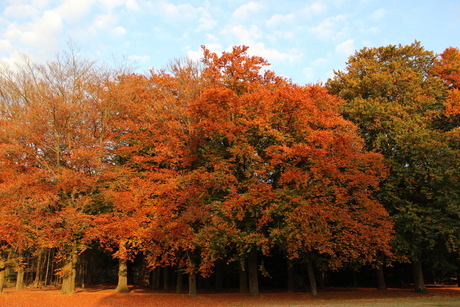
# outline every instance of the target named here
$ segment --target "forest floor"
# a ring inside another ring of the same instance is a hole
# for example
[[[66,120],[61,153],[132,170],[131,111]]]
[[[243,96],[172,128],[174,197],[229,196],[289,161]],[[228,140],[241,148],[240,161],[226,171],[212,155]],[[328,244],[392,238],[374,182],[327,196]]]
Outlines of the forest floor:
[[[126,307],[175,306],[179,307],[192,306],[299,306],[347,306],[351,307],[368,306],[384,307],[388,306],[399,307],[407,306],[412,307],[418,306],[443,307],[460,307],[460,288],[452,286],[428,286],[428,294],[417,294],[411,289],[399,289],[378,290],[367,288],[327,288],[319,292],[317,297],[312,297],[309,293],[303,292],[288,293],[284,292],[270,292],[262,291],[259,297],[251,297],[246,294],[241,294],[235,291],[227,291],[219,293],[207,292],[199,292],[197,297],[190,297],[185,293],[181,294],[169,293],[134,287],[130,287],[130,293],[117,294],[113,292],[114,287],[102,286],[96,286],[83,289],[78,288],[76,293],[64,295],[59,294],[59,289],[53,288],[39,289],[27,288],[22,291],[17,291],[12,288],[6,288],[0,296],[0,307],[7,307]]]

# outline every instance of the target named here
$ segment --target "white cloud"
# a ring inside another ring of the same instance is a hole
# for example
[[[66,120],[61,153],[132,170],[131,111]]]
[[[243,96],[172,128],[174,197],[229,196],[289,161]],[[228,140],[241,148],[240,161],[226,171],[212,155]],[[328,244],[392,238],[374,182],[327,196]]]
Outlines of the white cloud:
[[[356,50],[355,46],[354,41],[353,39],[349,39],[336,46],[335,50],[338,53],[349,56],[350,55],[354,54],[355,50]]]
[[[62,1],[62,3],[55,11],[65,20],[74,23],[79,21],[89,13],[94,0],[65,0],[67,1]]]
[[[62,20],[60,16],[56,12],[52,11],[45,11],[42,17],[28,27],[29,31],[24,31],[21,36],[21,41],[28,46],[41,49],[42,53],[54,52],[58,47],[58,42],[60,37],[60,33],[62,28]]]
[[[301,15],[309,17],[312,15],[316,15],[324,12],[327,10],[327,6],[322,2],[316,2],[309,5],[308,5],[301,9],[299,12]]]
[[[248,27],[246,27],[242,25],[237,25],[235,26],[228,26],[221,31],[222,34],[232,36],[236,38],[238,44],[250,45],[254,43],[257,39],[261,37],[261,32],[260,32],[258,27],[254,25],[252,25]]]
[[[312,66],[317,67],[326,65],[329,61],[328,59],[324,58],[319,58],[311,62]]]
[[[101,14],[96,16],[93,22],[93,25],[98,29],[110,29],[115,27],[116,23],[116,19],[114,15],[109,13],[110,14]]]
[[[157,6],[153,6],[152,9],[154,11],[159,15],[163,15],[162,16],[167,19],[175,19],[175,20],[179,19],[181,20],[195,18],[197,13],[195,8],[191,5],[187,3],[188,4],[181,4],[177,5],[171,4],[167,2],[162,2]]]
[[[237,21],[241,21],[246,20],[255,14],[261,9],[264,8],[262,4],[258,2],[251,1],[247,3],[242,5],[235,10],[232,15],[232,18],[236,20]]]
[[[210,42],[214,44],[218,43],[219,40],[218,37],[215,36],[211,34],[207,33],[206,36],[206,41]]]
[[[326,40],[337,37],[340,32],[344,29],[343,25],[347,19],[347,15],[339,15],[337,16],[329,17],[320,22],[319,26],[309,28],[309,31],[313,33],[318,36],[318,38]]]
[[[267,47],[265,45],[263,42],[258,42],[249,46],[248,54],[260,56],[264,58],[269,62],[274,64],[288,61],[289,62],[294,62],[302,57],[302,55],[299,51],[295,49],[291,49],[289,53],[280,51],[276,49]]]
[[[281,25],[291,24],[294,20],[295,22],[295,15],[291,13],[291,14],[284,15],[278,14],[273,15],[271,18],[266,21],[267,26],[270,27],[278,27]]]
[[[4,37],[7,37],[13,39],[18,39],[22,35],[22,31],[18,26],[17,24],[13,23],[12,23],[8,25],[7,29],[4,33]]]
[[[201,49],[199,50],[188,50],[186,54],[188,58],[194,61],[197,61],[201,59],[202,53]]]
[[[12,62],[20,59],[18,51],[26,52],[32,60],[42,62],[49,59],[59,50],[59,46],[63,24],[61,16],[57,12],[50,10],[46,10],[40,15],[30,18],[32,20],[26,23],[14,22],[10,22],[0,36],[1,40],[1,47],[2,51],[9,54],[8,61]],[[14,10],[9,12],[13,14]]]
[[[248,27],[241,25],[234,26],[228,26],[220,32],[224,37],[227,36],[238,45],[245,45],[249,47],[248,54],[260,56],[266,59],[271,63],[288,61],[293,62],[302,57],[302,53],[295,49],[291,49],[289,53],[280,51],[278,49],[274,48],[267,47],[263,41],[262,43],[262,33],[257,26],[253,25]]]
[[[100,4],[101,2],[101,7],[105,8],[107,12],[108,11],[112,11],[113,9],[126,3],[126,0],[99,0]]]
[[[387,12],[385,9],[379,9],[375,11],[371,14],[373,22],[374,21],[379,21],[383,19],[386,16]]]
[[[0,42],[0,52],[5,52],[9,53],[13,51],[14,49],[12,45],[11,44],[10,40],[6,39],[1,39]]]
[[[25,19],[30,18],[39,14],[39,11],[34,6],[27,4],[15,4],[8,6],[4,11],[3,15],[8,18],[18,18]]]
[[[197,32],[209,30],[213,29],[216,25],[217,25],[218,21],[212,18],[211,14],[207,11],[203,11],[201,16],[198,21],[199,25],[198,26],[195,30]]]
[[[290,31],[273,31],[273,35],[267,38],[274,43],[276,42],[276,38],[279,38],[291,40],[295,40],[297,36],[296,35],[294,32]]]
[[[32,0],[31,3],[32,1],[31,5],[38,9],[41,9],[47,6],[48,6],[51,1],[52,0]],[[19,2],[19,1],[11,0],[13,1],[9,0],[12,2]],[[22,2],[24,2],[25,1],[20,1]]]
[[[188,58],[194,61],[198,61],[202,58],[203,54],[201,47],[197,50],[188,50],[187,53],[187,58]],[[222,50],[223,49],[221,45],[216,43],[212,43],[214,44],[205,44],[206,49],[207,49],[212,52],[217,54],[221,54]]]
[[[137,11],[139,8],[139,6],[137,2],[135,1],[137,0],[127,0],[125,4],[126,8],[130,9],[128,10]]]
[[[112,34],[116,35],[117,36],[121,36],[126,34],[127,32],[127,31],[124,27],[120,26],[113,28],[112,30]]]

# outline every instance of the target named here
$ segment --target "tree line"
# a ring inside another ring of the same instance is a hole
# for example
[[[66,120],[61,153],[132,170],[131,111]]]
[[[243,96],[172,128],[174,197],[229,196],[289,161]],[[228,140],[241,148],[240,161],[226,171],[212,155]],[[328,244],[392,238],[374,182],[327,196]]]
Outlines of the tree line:
[[[76,285],[91,281],[92,274],[113,258],[118,260],[118,292],[126,292],[131,263],[139,262],[137,276],[146,283],[158,284],[158,268],[175,268],[178,289],[182,289],[182,276],[188,276],[189,295],[196,296],[198,276],[222,278],[222,267],[233,267],[241,291],[258,296],[260,275],[270,275],[274,264],[268,260],[272,257],[285,264],[288,288],[294,289],[295,267],[303,267],[313,296],[317,293],[317,280],[326,273],[347,269],[356,271],[365,266],[375,269],[378,288],[385,288],[385,269],[399,263],[411,263],[413,272],[412,284],[417,292],[426,292],[423,268],[437,270],[444,278],[459,277],[460,265],[460,167],[460,49],[450,47],[438,55],[415,44],[361,49],[349,58],[344,71],[338,71],[324,84],[297,85],[267,69],[269,63],[261,57],[248,55],[244,45],[218,55],[203,47],[202,61],[174,60],[164,69],[141,75],[128,66],[113,68],[80,58],[74,48],[60,54],[52,61],[40,65],[27,59],[16,67],[2,66],[0,75],[0,290],[9,275],[15,277],[17,290],[27,283],[54,282],[61,285],[61,293],[74,292]],[[162,273],[167,286],[167,271]]]

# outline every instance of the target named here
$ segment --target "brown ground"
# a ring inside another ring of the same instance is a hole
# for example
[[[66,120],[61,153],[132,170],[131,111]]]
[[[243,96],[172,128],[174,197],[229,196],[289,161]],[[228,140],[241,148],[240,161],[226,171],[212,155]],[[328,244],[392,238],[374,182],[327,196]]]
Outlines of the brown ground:
[[[165,293],[151,290],[132,287],[130,293],[124,294],[115,294],[112,287],[101,286],[78,289],[76,294],[60,295],[58,289],[36,289],[28,288],[23,291],[16,291],[11,288],[4,289],[4,293],[0,295],[0,307],[7,307],[116,307],[185,306],[351,306],[413,306],[460,307],[460,288],[451,286],[428,287],[429,294],[415,294],[412,289],[391,289],[383,291],[365,288],[330,288],[319,292],[318,297],[314,298],[304,292],[289,293],[283,292],[261,292],[260,296],[254,297],[234,292],[213,293],[207,292],[199,293],[197,297],[191,298],[186,294]]]

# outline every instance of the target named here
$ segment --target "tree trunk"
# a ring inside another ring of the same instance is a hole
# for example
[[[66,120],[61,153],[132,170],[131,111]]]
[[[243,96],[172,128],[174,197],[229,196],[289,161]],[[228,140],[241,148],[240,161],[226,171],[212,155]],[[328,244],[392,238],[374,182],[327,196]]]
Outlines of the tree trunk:
[[[258,277],[257,256],[257,250],[253,248],[249,253],[248,258],[248,263],[249,285],[249,294],[252,296],[259,296]]]
[[[5,281],[6,264],[6,261],[1,251],[0,253],[0,294],[1,292],[2,294],[6,279]]]
[[[23,290],[24,288],[24,276],[25,272],[24,268],[23,253],[21,252],[18,253],[17,273],[15,289],[18,290]]]
[[[312,296],[316,297],[317,295],[317,287],[316,282],[312,261],[308,261],[307,265],[307,269],[310,285],[311,292]]]
[[[152,273],[152,288],[155,290],[159,290],[160,284],[160,276],[161,268],[156,266]]]
[[[119,259],[118,279],[118,284],[115,290],[115,292],[122,293],[127,293],[129,292],[128,285],[128,270],[127,261],[122,259]]]
[[[168,276],[169,278],[168,273],[169,267],[163,267],[163,290],[164,292],[168,292]]]
[[[223,267],[224,263],[223,260],[217,260],[216,263],[215,282],[215,290],[216,292],[220,292],[222,291],[223,275]]]
[[[18,290],[23,290],[24,288],[24,275],[25,271],[23,266],[21,265],[18,267],[17,276],[15,289]]]
[[[58,278],[55,276],[54,272],[55,266],[56,264],[54,260],[53,261],[55,254],[55,250],[54,248],[50,250],[49,259],[50,266],[49,271],[49,283],[47,284],[52,284],[53,281],[54,283],[54,284],[56,287]],[[45,282],[46,284],[46,281]]]
[[[78,274],[77,274],[79,278],[79,283],[81,288],[85,288],[86,279],[87,275],[87,265],[88,261],[86,257],[82,263],[81,258],[80,256],[79,270]],[[46,281],[46,278],[45,279]]]
[[[207,278],[203,278],[205,283],[205,289],[206,291],[210,291],[212,289],[211,282],[211,281],[210,277],[205,277]]]
[[[292,263],[288,263],[287,275],[288,279],[287,288],[288,286],[288,292],[294,292],[295,290],[295,272],[294,267]]]
[[[457,256],[456,260],[457,264],[457,286],[460,287],[460,252],[457,252]]]
[[[60,293],[63,294],[73,293],[75,292],[76,270],[76,265],[78,258],[76,246],[74,246],[70,254],[66,260],[63,269],[63,279],[61,288]]]
[[[242,293],[248,293],[248,281],[247,270],[244,268],[240,266],[239,271],[239,292]]]
[[[413,269],[413,276],[414,288],[415,292],[420,293],[427,293],[426,287],[425,286],[423,273],[421,259],[420,261],[420,256],[417,261],[413,261],[412,265]]]
[[[183,285],[183,274],[179,267],[177,272],[176,289],[176,293],[178,294],[182,293]]]
[[[197,294],[196,274],[189,274],[188,278],[189,288],[189,297],[195,297]]]
[[[48,282],[49,278],[49,270],[52,263],[52,259],[51,255],[52,249],[49,249],[47,253],[47,255],[45,259],[46,263],[45,274],[44,280],[44,284],[45,286],[49,284]]]
[[[385,290],[387,289],[384,276],[383,265],[380,265],[379,263],[375,269],[376,273],[377,283],[377,289],[380,290]]]
[[[319,276],[319,288],[322,290],[324,290],[325,286],[325,279],[326,279],[325,275],[326,275],[324,271],[322,270],[321,269]]]
[[[147,263],[145,256],[142,256],[142,260],[141,265],[139,271],[139,281],[141,286],[147,287],[151,285],[150,280],[150,278],[151,270],[148,268]]]
[[[39,250],[38,252],[38,256],[36,264],[36,268],[35,273],[36,273],[34,281],[34,286],[35,288],[39,288],[40,284],[41,271],[42,261],[44,250]]]

